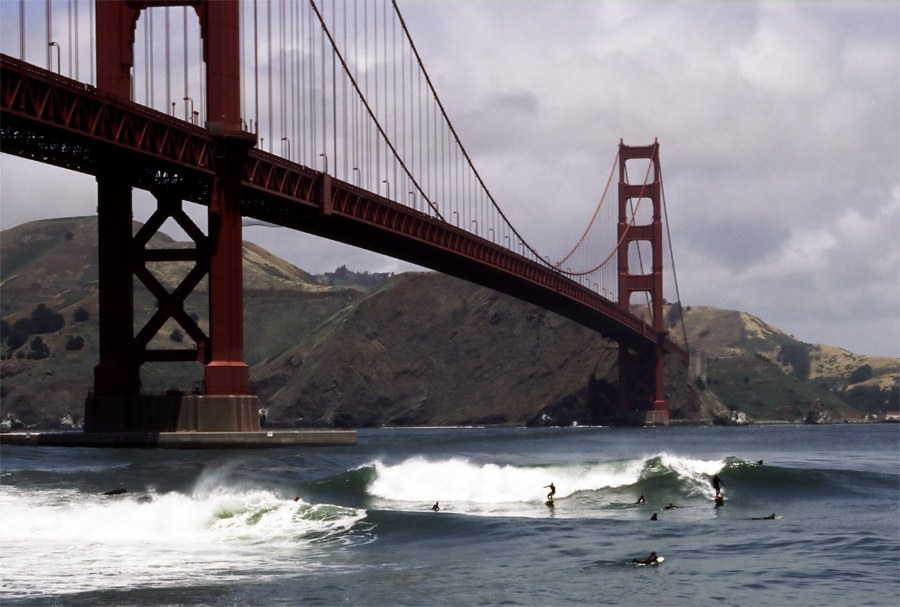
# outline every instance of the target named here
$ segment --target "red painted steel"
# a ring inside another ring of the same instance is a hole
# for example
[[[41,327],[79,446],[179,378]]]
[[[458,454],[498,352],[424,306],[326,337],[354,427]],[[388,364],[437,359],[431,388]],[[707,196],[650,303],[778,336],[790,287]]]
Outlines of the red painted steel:
[[[663,247],[661,213],[661,193],[658,141],[649,146],[627,146],[620,142],[619,154],[618,237],[619,244],[618,263],[618,281],[619,307],[624,310],[630,309],[632,293],[648,292],[651,300],[652,327],[658,337],[649,347],[620,342],[619,386],[620,390],[620,405],[624,411],[632,412],[637,406],[641,411],[649,404],[655,421],[668,421],[664,389],[664,358],[666,342],[663,313]],[[633,242],[649,242],[652,252],[651,274],[633,274],[629,266],[629,245]],[[634,225],[628,202],[635,200],[652,203],[652,219],[650,224]],[[650,165],[647,177],[642,179],[643,183],[628,183],[625,163],[633,159],[648,160]],[[640,357],[633,356],[635,349],[640,350]]]
[[[109,0],[97,6],[98,54],[98,88],[122,100],[130,97],[130,69],[133,64],[134,30],[140,11],[151,6],[193,6],[199,16],[204,58],[207,64],[208,138],[202,146],[194,139],[179,137],[181,145],[169,139],[178,129],[163,128],[159,137],[144,137],[153,133],[148,124],[130,120],[131,112],[127,111],[114,121],[109,132],[113,139],[141,145],[144,141],[158,152],[168,148],[183,158],[192,150],[204,155],[194,154],[194,164],[200,169],[213,169],[209,202],[209,246],[198,247],[195,268],[173,294],[167,293],[146,269],[144,256],[134,261],[131,269],[159,299],[160,308],[136,337],[131,347],[131,363],[139,365],[144,360],[185,359],[185,354],[148,350],[149,341],[170,317],[177,320],[199,344],[194,356],[204,362],[205,393],[209,395],[243,395],[249,393],[249,368],[243,360],[242,244],[241,209],[241,170],[254,138],[242,134],[240,126],[240,71],[239,6],[237,0],[196,1],[146,0]],[[208,268],[209,275],[210,337],[206,337],[184,312],[184,300]],[[98,134],[95,128],[110,113],[95,110],[96,119],[88,122],[92,136]],[[127,264],[127,256],[117,256],[107,263]],[[209,152],[212,148],[220,160],[213,165]],[[100,234],[112,240],[111,234]]]

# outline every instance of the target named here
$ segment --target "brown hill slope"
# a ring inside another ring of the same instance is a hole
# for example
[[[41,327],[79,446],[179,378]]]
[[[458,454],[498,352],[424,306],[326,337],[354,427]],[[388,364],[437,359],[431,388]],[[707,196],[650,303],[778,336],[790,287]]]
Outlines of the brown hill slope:
[[[254,370],[251,379],[270,417],[290,424],[395,425],[540,424],[605,423],[616,417],[615,375],[617,352],[614,345],[591,331],[547,311],[479,287],[436,273],[403,274],[344,314],[323,325],[313,339],[273,358]],[[692,388],[679,393],[674,387],[685,383],[684,370],[672,369],[672,417],[711,420],[715,413],[701,406]]]
[[[331,287],[253,244],[244,243],[245,318],[245,359],[270,423],[292,425],[606,423],[616,411],[616,346],[556,315],[480,287],[434,273],[399,275],[371,293],[355,287]],[[0,364],[0,407],[4,420],[31,425],[58,425],[61,419],[79,421],[97,360],[97,282],[96,217],[35,222],[0,232],[0,293],[5,331],[43,304],[65,319],[62,329],[29,337],[25,343],[12,347],[4,333],[4,358]],[[708,381],[693,385],[672,356],[667,363],[667,397],[672,418],[710,421],[726,412],[721,400],[758,418],[794,419],[820,397],[838,418],[853,418],[893,400],[900,376],[897,359],[859,356],[829,347],[803,344],[745,314],[696,306],[683,311],[691,345],[721,358],[710,359]],[[203,377],[200,364],[155,364],[142,367],[142,382],[145,390],[188,389]],[[205,281],[185,306],[201,327],[207,326]],[[169,323],[155,337],[157,347],[190,347],[178,327]],[[172,264],[152,269],[163,283],[174,287],[188,268]],[[149,318],[155,303],[139,283],[135,287],[136,317]],[[679,311],[670,305],[666,312],[674,335],[681,335]],[[714,360],[747,360],[741,368],[715,369]],[[156,236],[157,246],[180,246],[164,235]],[[869,404],[853,411],[850,395]],[[45,357],[34,347],[34,338],[40,338]]]

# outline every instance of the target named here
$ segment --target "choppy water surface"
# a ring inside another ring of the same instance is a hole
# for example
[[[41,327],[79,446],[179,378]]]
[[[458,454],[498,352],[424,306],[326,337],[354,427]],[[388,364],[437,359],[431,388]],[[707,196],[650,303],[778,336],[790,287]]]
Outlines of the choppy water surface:
[[[294,605],[698,605],[898,605],[900,593],[900,425],[756,426],[743,428],[387,429],[360,431],[357,447],[239,451],[126,450],[4,446],[0,452],[0,601],[5,605]],[[723,479],[725,503],[717,507],[709,478],[716,473]],[[653,551],[665,557],[662,564],[640,568],[631,562]],[[553,508],[543,502],[551,480],[557,489]],[[128,493],[110,496],[102,493],[119,487]],[[775,512],[779,520],[752,520]]]

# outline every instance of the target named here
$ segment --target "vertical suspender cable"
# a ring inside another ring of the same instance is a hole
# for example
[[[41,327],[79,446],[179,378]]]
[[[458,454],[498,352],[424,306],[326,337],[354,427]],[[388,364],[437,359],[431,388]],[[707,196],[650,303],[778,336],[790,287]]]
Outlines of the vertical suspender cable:
[[[392,60],[392,107],[393,111],[392,138],[393,142],[397,140],[397,91],[396,86],[397,82],[396,73],[397,61],[396,50],[397,50],[395,21],[392,19],[391,24]],[[407,199],[403,190],[397,182],[397,164],[393,162],[393,173],[392,180],[396,185],[397,193],[394,198],[402,202]]]
[[[360,149],[359,114],[360,110],[357,96],[353,96],[354,111],[353,116],[354,142],[354,165],[357,175],[353,176],[358,179],[359,175]],[[359,57],[358,48],[359,44],[358,31],[358,4],[354,2],[354,69],[358,80],[359,74]]]
[[[90,67],[90,81],[92,85],[96,85],[94,73],[95,65],[95,58],[94,54],[95,50],[95,36],[94,36],[96,24],[94,14],[94,3],[91,2],[88,4],[89,8],[89,37],[90,59],[89,63]]]
[[[280,59],[279,86],[280,110],[280,127],[278,134],[282,137],[287,137],[285,125],[286,121],[285,75],[285,55],[286,51],[285,30],[285,1],[281,0],[280,5],[280,36],[279,41],[280,51],[279,55]],[[282,156],[284,158],[285,147],[283,139],[281,142]],[[290,152],[290,143],[288,143],[288,155]]]
[[[272,97],[273,93],[272,72],[272,21],[271,0],[267,4],[267,55],[268,59],[267,72],[267,85],[268,93],[267,97],[268,115],[268,130],[269,146],[268,151],[271,153],[273,149],[273,138],[274,134],[273,127],[273,106]]]
[[[332,48],[331,58],[332,68],[332,112],[333,134],[333,148],[332,171],[336,177],[338,173],[337,137],[338,139],[337,124],[337,98],[336,75],[336,61],[334,48]],[[333,27],[336,27],[336,4],[332,2],[332,19]]]
[[[150,54],[151,50],[150,21],[150,11],[145,12],[144,27],[144,66],[145,72],[144,76],[145,94],[145,105],[152,108],[151,84],[152,72]]]
[[[69,0],[68,21],[68,74],[71,78],[73,74],[73,57],[75,53],[73,50],[73,0]],[[77,46],[74,50],[77,52]]]
[[[323,153],[327,153],[328,148],[327,125],[327,109],[326,86],[326,74],[327,70],[326,61],[325,37],[320,31],[321,70],[322,113],[322,145]],[[327,166],[327,157],[324,162]],[[327,173],[327,167],[325,169]]]
[[[169,105],[172,101],[172,60],[170,52],[171,47],[169,43],[169,8],[167,5],[166,10],[166,113],[172,112],[172,117],[175,117],[175,108],[169,109]]]
[[[348,106],[348,89],[346,76],[343,76],[343,83],[344,145],[343,157],[344,159],[344,180],[351,181],[350,150],[350,144],[349,140],[350,136],[349,125],[350,118],[349,114],[350,110]],[[347,37],[348,29],[347,3],[343,3],[344,42],[344,54],[347,55],[349,49]]]
[[[189,84],[188,80],[189,76],[188,51],[188,6],[183,6],[183,43],[184,65],[184,72],[183,76],[184,80],[184,95],[185,97],[189,96]],[[193,123],[193,116],[188,113],[193,111],[185,105],[185,109],[188,121]]]
[[[25,9],[24,0],[19,0],[19,39],[20,53],[19,57],[24,63],[25,59]]]
[[[311,14],[309,14],[307,24],[309,52],[309,71],[308,92],[307,96],[310,102],[307,130],[310,134],[310,158],[312,166],[316,166],[318,149],[317,141],[318,133],[316,126],[317,107],[316,103],[315,86],[315,72],[317,64],[316,55],[316,48],[313,23]]]
[[[257,0],[254,0],[253,9],[253,27],[254,31],[253,35],[254,45],[253,43],[254,53],[254,81],[255,91],[254,106],[255,124],[254,129],[258,137],[259,129],[259,90],[258,47],[258,10]]]
[[[74,46],[76,59],[75,60],[75,65],[74,78],[79,81],[80,73],[80,63],[79,28],[78,9],[79,1],[75,0],[74,9],[74,21],[75,25],[74,34]]]
[[[165,100],[167,112],[171,111],[174,118],[174,108],[169,109],[169,104],[172,100],[171,91],[171,68],[170,45],[170,13],[168,5],[165,9],[165,60],[166,82],[166,100]]]
[[[311,161],[312,155],[312,149],[310,149],[307,156],[307,138],[310,130],[307,121],[307,99],[310,93],[307,87],[307,66],[309,62],[306,58],[306,52],[301,53],[301,59],[299,67],[300,71],[300,85],[299,87],[301,100],[300,117],[300,130],[302,134],[302,153],[303,163],[314,167],[314,163]],[[308,8],[304,9],[301,5],[300,24],[300,35],[302,46],[304,50],[308,49],[309,45],[308,31],[306,17]]]
[[[297,64],[300,57],[300,52],[296,45],[299,38],[297,34],[297,1],[295,0],[291,3],[290,20],[290,40],[292,51],[290,64],[291,82],[290,91],[297,91]],[[297,147],[296,156],[298,162],[300,162],[300,142],[298,137],[297,118],[297,103],[295,97],[290,104],[291,108],[291,120],[290,131],[292,140]]]
[[[47,37],[45,45],[46,51],[46,58],[47,64],[46,69],[51,72],[52,68],[52,49],[50,43],[53,41],[52,36],[52,23],[51,4],[50,0],[46,0],[46,12],[47,18],[46,37]]]
[[[376,120],[380,120],[379,87],[379,80],[378,67],[380,63],[378,52],[378,6],[376,2],[374,6],[373,23],[373,39],[375,59],[374,63],[375,67],[374,79],[375,85],[375,112]],[[380,142],[376,140],[374,144],[375,158],[375,170],[376,188],[380,188],[381,175],[380,156],[381,147]]]
[[[154,107],[155,101],[154,70],[154,51],[153,46],[154,34],[153,19],[154,11],[148,9],[146,14],[149,26],[149,34],[148,38],[149,42],[149,71],[150,107]]]

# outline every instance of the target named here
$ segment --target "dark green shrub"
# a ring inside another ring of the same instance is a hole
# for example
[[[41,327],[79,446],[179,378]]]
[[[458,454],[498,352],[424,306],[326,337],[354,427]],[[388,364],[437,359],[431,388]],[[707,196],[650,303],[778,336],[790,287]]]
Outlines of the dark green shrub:
[[[30,343],[30,350],[28,358],[38,360],[47,358],[50,354],[49,347],[45,344],[40,336],[35,336]]]
[[[89,312],[83,307],[79,307],[73,314],[73,322],[82,322],[87,321],[90,317]]]

